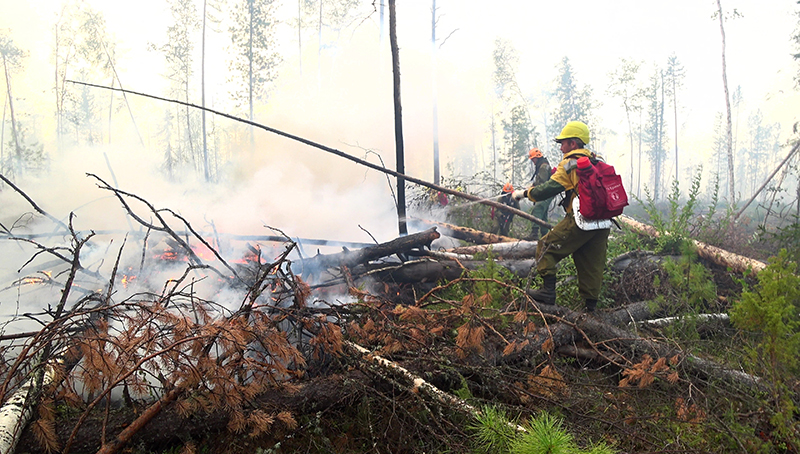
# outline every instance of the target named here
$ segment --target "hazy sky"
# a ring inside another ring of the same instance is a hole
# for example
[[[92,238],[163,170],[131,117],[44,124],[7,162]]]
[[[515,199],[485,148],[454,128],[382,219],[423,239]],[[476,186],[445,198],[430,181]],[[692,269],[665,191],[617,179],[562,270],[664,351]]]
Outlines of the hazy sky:
[[[519,81],[524,91],[532,95],[552,87],[557,65],[565,55],[569,57],[579,82],[590,85],[598,98],[604,97],[608,72],[615,68],[620,58],[639,59],[646,63],[663,65],[673,52],[686,68],[685,86],[681,93],[686,132],[691,136],[706,129],[707,117],[725,109],[721,81],[721,48],[719,24],[712,17],[717,3],[709,0],[640,1],[628,0],[601,1],[579,0],[568,2],[507,0],[498,2],[439,0],[439,37],[450,36],[438,51],[439,66],[452,65],[454,71],[468,77],[485,76],[491,69],[491,50],[497,37],[509,39],[520,53]],[[736,0],[722,2],[726,11],[737,10],[744,16],[726,24],[729,86],[733,89],[740,84],[749,107],[763,109],[768,117],[789,124],[793,121],[779,99],[790,94],[792,77],[797,68],[789,56],[793,49],[789,40],[797,22],[796,5],[791,1]],[[121,51],[119,65],[129,81],[128,86],[145,90],[161,77],[154,54],[145,50],[148,43],[162,41],[169,17],[165,1],[146,0],[131,4],[96,0],[87,2],[103,13]],[[43,92],[49,92],[51,73],[49,69],[52,27],[63,1],[48,0],[26,1],[0,0],[0,28],[11,29],[18,45],[30,51],[28,80]],[[430,52],[430,0],[398,1],[398,38],[401,50],[401,64],[424,63]],[[358,25],[358,32],[349,30],[340,36],[340,46],[356,45],[370,32],[377,34],[378,13]],[[297,35],[288,23],[280,36],[283,49],[296,55],[285,55],[288,63],[296,57]],[[292,21],[296,12],[296,2],[284,1],[280,10],[284,21]],[[464,102],[483,103],[486,93],[459,93]],[[403,84],[410,96],[417,92],[411,68],[405,66],[410,79]],[[307,50],[316,45],[316,35],[310,29],[304,37]],[[224,62],[212,60],[209,70],[226,68]],[[447,81],[437,88],[446,97]],[[339,61],[340,65],[359,65],[368,63]],[[615,108],[614,101],[606,99],[605,108]],[[306,68],[313,70],[315,62],[306,60]],[[368,11],[372,2],[365,0],[363,10]],[[605,127],[616,128],[617,124],[611,122]],[[226,43],[212,43],[220,48]],[[421,74],[430,75],[428,67]],[[355,87],[339,87],[349,91]],[[390,103],[390,99],[375,102]]]

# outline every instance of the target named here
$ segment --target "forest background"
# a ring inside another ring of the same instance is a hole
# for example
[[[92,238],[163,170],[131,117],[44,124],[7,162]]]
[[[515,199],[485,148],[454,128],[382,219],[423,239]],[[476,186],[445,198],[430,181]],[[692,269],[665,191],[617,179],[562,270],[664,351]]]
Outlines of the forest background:
[[[352,217],[380,237],[394,231],[392,189],[380,175],[363,175],[362,169],[306,147],[194,109],[71,83],[75,80],[173,98],[247,118],[394,167],[391,58],[388,39],[388,12],[379,2],[351,1],[246,2],[196,1],[142,2],[131,8],[107,2],[71,1],[4,2],[0,19],[5,60],[2,170],[12,178],[46,178],[34,191],[69,194],[71,208],[94,199],[83,173],[114,174],[120,186],[166,204],[190,198],[193,211],[223,223],[236,218],[236,230],[258,230],[267,221],[299,236],[364,240]],[[796,117],[796,8],[789,2],[672,2],[665,4],[575,2],[567,12],[557,3],[506,2],[488,9],[481,2],[413,2],[398,5],[398,18],[406,169],[408,174],[434,182],[484,176],[486,195],[494,194],[505,181],[524,186],[531,174],[524,155],[531,146],[542,147],[555,165],[559,154],[550,140],[565,122],[580,117],[594,132],[590,147],[616,166],[634,195],[645,198],[645,189],[661,201],[676,176],[684,192],[700,168],[704,194],[719,179],[721,198],[728,202],[749,198],[785,155]],[[723,86],[723,38],[727,86]],[[719,10],[726,19],[720,28]]]

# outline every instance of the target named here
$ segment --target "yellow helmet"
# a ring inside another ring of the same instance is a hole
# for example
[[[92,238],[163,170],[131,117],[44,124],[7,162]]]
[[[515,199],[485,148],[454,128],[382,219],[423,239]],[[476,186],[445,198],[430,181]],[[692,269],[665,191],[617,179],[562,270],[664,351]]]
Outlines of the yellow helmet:
[[[532,148],[529,152],[529,159],[539,158],[543,157],[542,151],[537,148]]]
[[[579,121],[571,121],[566,124],[559,135],[554,139],[556,142],[560,142],[565,139],[576,138],[580,139],[585,144],[589,143],[590,134],[587,125]]]

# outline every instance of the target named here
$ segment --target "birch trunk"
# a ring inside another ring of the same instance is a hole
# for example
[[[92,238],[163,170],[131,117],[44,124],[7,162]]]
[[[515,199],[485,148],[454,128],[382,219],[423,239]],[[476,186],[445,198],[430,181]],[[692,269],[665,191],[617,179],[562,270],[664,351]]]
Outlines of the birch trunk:
[[[32,417],[35,398],[41,389],[51,384],[56,376],[53,365],[48,365],[39,384],[35,374],[28,379],[23,384],[6,402],[0,409],[0,454],[13,454],[23,429]]]
[[[724,250],[715,246],[709,245],[693,239],[690,239],[696,248],[699,256],[712,262],[724,266],[729,267],[734,271],[741,273],[749,271],[758,272],[765,268],[766,264],[760,261]],[[636,231],[642,233],[656,237],[660,235],[654,227],[636,221],[626,216],[620,216],[615,219]]]

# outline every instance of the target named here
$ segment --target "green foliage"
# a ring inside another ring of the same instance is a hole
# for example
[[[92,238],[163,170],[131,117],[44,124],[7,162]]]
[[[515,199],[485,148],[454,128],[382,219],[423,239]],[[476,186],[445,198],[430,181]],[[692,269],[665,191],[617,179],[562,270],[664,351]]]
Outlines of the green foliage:
[[[535,136],[535,128],[531,123],[524,105],[519,105],[512,108],[510,114],[510,118],[502,119],[502,124],[504,133],[504,137],[507,147],[504,154],[500,160],[503,166],[503,175],[506,176],[506,180],[519,185],[530,179],[529,172],[529,165],[527,164],[528,152]]]
[[[543,411],[533,420],[525,423],[523,432],[516,429],[517,423],[509,420],[506,413],[493,407],[484,407],[474,423],[468,428],[475,433],[474,438],[477,445],[474,452],[490,454],[499,453],[524,454],[613,454],[615,451],[603,443],[598,443],[584,450],[577,446],[573,436],[564,429],[562,420]]]
[[[564,429],[561,420],[551,415],[546,412],[542,412],[532,421],[527,425],[528,431],[515,439],[511,444],[509,452],[513,454],[568,454],[578,452],[573,436]]]
[[[716,299],[717,295],[715,282],[709,270],[703,265],[697,262],[697,255],[690,243],[681,243],[681,256],[676,260],[668,259],[664,261],[663,266],[668,276],[670,286],[675,290],[679,300],[695,311],[700,311],[708,303]]]
[[[737,328],[754,332],[757,337],[755,344],[748,348],[750,362],[753,369],[766,376],[772,389],[768,396],[773,414],[770,421],[784,441],[796,447],[800,447],[800,440],[797,436],[797,424],[793,416],[797,409],[788,386],[797,375],[800,347],[800,278],[797,274],[797,263],[790,260],[787,250],[782,250],[778,256],[772,258],[769,265],[758,274],[758,285],[755,291],[746,290],[742,292],[741,299],[734,304],[731,310],[731,319]]]
[[[474,283],[473,292],[476,296],[489,295],[492,302],[498,303],[503,301],[507,295],[508,287],[502,284],[502,282],[509,282],[513,280],[513,274],[507,269],[497,264],[494,258],[493,254],[491,250],[487,253],[485,264],[476,270],[469,273],[469,277],[479,279]],[[481,258],[479,255],[475,258]]]
[[[509,444],[517,436],[516,423],[511,421],[505,412],[501,409],[491,406],[485,406],[481,410],[474,423],[470,424],[469,428],[474,434],[474,439],[476,443],[475,452],[486,454],[500,454],[509,452]]]
[[[277,69],[281,59],[277,51],[275,33],[278,22],[275,17],[278,4],[274,1],[239,0],[233,4],[233,18],[234,24],[230,27],[231,39],[234,51],[232,69],[237,87],[234,97],[240,106],[248,106],[252,121],[254,100],[265,100],[272,82],[277,76]]]
[[[465,378],[461,375],[461,387],[457,389],[452,390],[452,393],[458,397],[463,400],[468,400],[474,397],[469,389],[468,383]]]
[[[789,259],[795,262],[800,262],[800,217],[793,215],[792,222],[787,225],[777,228],[775,232],[767,232],[762,225],[762,235],[769,241],[780,246],[785,249]]]
[[[667,199],[668,205],[666,216],[656,205],[656,199],[650,195],[649,188],[645,188],[646,200],[643,207],[649,216],[652,224],[660,234],[656,239],[658,252],[676,253],[680,251],[681,245],[691,234],[690,221],[695,214],[695,208],[697,207],[702,173],[702,168],[699,168],[693,178],[691,188],[686,201],[681,203],[681,194],[677,180],[673,181],[671,191]]]

